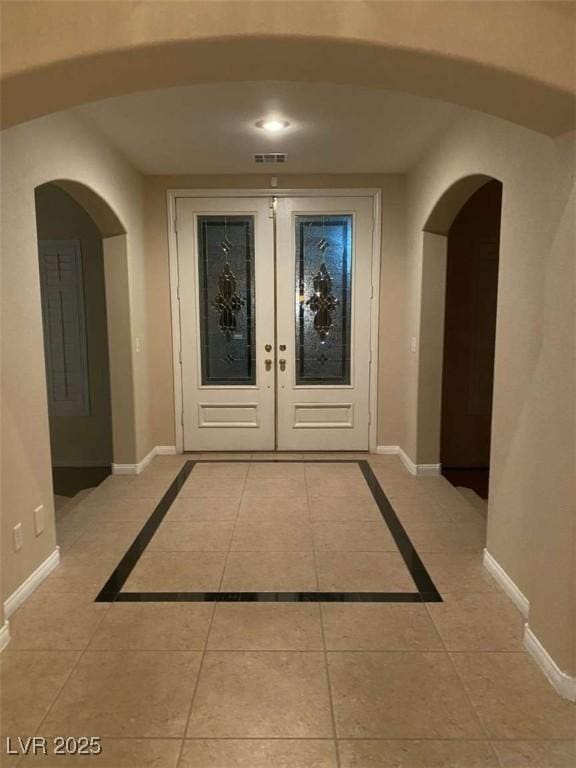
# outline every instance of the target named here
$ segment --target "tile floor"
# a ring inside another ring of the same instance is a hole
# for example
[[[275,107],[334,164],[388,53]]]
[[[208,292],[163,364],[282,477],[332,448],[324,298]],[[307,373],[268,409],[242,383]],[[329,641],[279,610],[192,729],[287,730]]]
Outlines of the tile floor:
[[[394,457],[339,455],[343,458],[367,458],[444,599],[443,603],[268,603],[94,603],[95,597],[183,464],[183,457],[159,457],[137,478],[116,476],[59,511],[58,533],[63,562],[11,618],[11,643],[1,656],[3,735],[101,736],[102,756],[3,757],[1,766],[95,766],[101,768],[521,768],[573,768],[576,763],[576,707],[559,698],[522,649],[523,620],[480,564],[485,535],[483,516],[443,478],[412,478]],[[125,589],[176,590],[328,590],[415,589],[404,564],[391,565],[400,555],[355,465],[314,465],[303,461],[325,456],[291,456],[295,464],[250,463],[250,456],[209,456],[227,462],[221,465],[197,465],[126,584]]]

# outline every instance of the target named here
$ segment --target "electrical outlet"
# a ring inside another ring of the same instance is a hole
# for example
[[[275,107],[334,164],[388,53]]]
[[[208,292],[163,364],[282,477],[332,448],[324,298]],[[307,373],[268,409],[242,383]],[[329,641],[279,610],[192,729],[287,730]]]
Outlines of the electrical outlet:
[[[13,537],[14,551],[18,551],[22,549],[23,545],[23,532],[22,523],[18,523],[13,529]]]
[[[44,505],[41,505],[34,509],[34,519],[35,531],[37,537],[43,532],[45,527],[44,520]]]

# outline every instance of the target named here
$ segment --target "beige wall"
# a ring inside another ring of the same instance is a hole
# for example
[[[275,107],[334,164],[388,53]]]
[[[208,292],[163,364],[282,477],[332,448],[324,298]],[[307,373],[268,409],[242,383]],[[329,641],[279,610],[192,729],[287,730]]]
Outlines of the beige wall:
[[[84,306],[88,367],[89,413],[85,415],[62,415],[51,413],[49,417],[52,466],[104,466],[113,463],[109,366],[102,235],[86,211],[66,193],[52,183],[39,188],[36,192],[36,215],[39,240],[80,240],[82,263]]]
[[[167,189],[255,189],[266,188],[272,196],[275,190],[270,187],[270,177],[261,175],[245,176],[149,176],[144,178],[145,190],[145,224],[146,266],[148,278],[149,326],[151,365],[151,384],[154,397],[151,418],[153,441],[155,445],[175,445],[174,417],[173,364],[172,356],[169,264],[168,253]],[[310,175],[306,176],[284,175],[278,177],[278,189],[319,188],[323,189],[350,188],[376,188],[381,190],[382,200],[380,308],[380,324],[390,332],[380,335],[379,346],[378,425],[378,444],[398,445],[404,430],[403,413],[396,405],[402,396],[397,373],[402,340],[398,334],[393,332],[404,305],[402,276],[403,246],[404,180],[400,175]]]
[[[117,2],[41,2],[4,2],[2,8],[3,125],[9,125],[74,105],[124,93],[191,83],[224,80],[310,80],[361,84],[413,92],[479,109],[554,135],[574,127],[575,10],[571,2],[444,1],[440,0],[364,2],[360,0],[232,0]]]
[[[151,448],[148,417],[148,367],[146,337],[145,271],[143,267],[141,177],[85,126],[72,116],[61,113],[5,131],[2,136],[2,264],[1,309],[2,332],[1,473],[2,531],[2,596],[4,600],[51,554],[55,546],[49,440],[34,198],[35,187],[55,179],[67,179],[82,183],[106,200],[122,222],[127,232],[128,254],[129,296],[122,297],[125,305],[129,300],[132,344],[136,335],[142,339],[141,351],[133,354],[134,392],[123,410],[136,424],[136,453],[118,460],[136,462]],[[45,531],[37,538],[33,529],[33,509],[43,503],[49,520]],[[25,547],[16,554],[12,547],[12,528],[18,521],[23,523]],[[130,366],[130,353],[124,356]]]
[[[575,305],[575,276],[574,135],[568,135],[556,141],[486,116],[469,116],[451,130],[408,178],[408,239],[406,252],[410,300],[407,319],[410,334],[417,335],[421,320],[419,300],[423,277],[423,228],[438,198],[460,178],[479,172],[503,181],[503,197],[492,440],[491,478],[487,548],[530,600],[530,627],[562,669],[571,675],[576,673],[576,597],[573,578],[576,565],[575,409],[576,375],[574,353]],[[418,441],[418,355],[406,354],[403,369],[408,401],[408,425],[403,446],[416,462],[426,458]],[[425,361],[427,350],[420,350],[420,360]]]

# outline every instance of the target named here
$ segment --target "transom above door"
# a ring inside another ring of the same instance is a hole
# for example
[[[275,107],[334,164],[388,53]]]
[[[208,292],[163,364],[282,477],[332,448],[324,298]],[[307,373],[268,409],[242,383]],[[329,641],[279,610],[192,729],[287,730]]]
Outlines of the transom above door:
[[[373,218],[373,197],[299,196],[277,197],[176,197],[175,210],[177,263],[171,278],[177,283],[175,302],[180,345],[178,357],[182,414],[183,449],[188,451],[365,450],[369,449]]]

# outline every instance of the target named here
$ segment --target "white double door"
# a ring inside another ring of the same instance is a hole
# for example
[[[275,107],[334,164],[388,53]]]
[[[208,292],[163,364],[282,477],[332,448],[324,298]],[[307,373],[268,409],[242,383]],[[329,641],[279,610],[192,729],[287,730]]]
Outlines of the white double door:
[[[181,197],[176,199],[178,306],[180,324],[183,446],[186,451],[368,450],[369,433],[370,337],[373,216],[372,197],[218,197]]]

